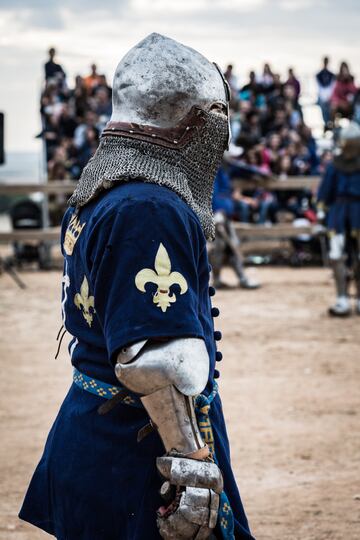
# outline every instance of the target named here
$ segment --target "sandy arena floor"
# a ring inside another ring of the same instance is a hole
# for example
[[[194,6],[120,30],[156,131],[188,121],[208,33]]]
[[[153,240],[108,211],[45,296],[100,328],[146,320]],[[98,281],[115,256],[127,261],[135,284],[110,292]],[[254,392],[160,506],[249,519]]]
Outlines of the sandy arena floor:
[[[337,321],[326,316],[327,303],[333,294],[329,270],[260,269],[255,273],[263,282],[263,288],[258,292],[238,291],[217,292],[214,304],[222,310],[216,325],[225,335],[220,347],[225,357],[221,366],[220,386],[232,444],[233,464],[253,531],[258,540],[359,540],[360,536],[360,317]],[[71,371],[64,343],[59,359],[54,361],[55,339],[60,323],[59,289],[60,273],[22,273],[29,288],[21,292],[8,276],[0,276],[1,377],[0,382],[1,409],[0,480],[0,540],[41,540],[49,537],[17,519],[17,513],[32,472],[41,454],[45,438],[71,379]]]

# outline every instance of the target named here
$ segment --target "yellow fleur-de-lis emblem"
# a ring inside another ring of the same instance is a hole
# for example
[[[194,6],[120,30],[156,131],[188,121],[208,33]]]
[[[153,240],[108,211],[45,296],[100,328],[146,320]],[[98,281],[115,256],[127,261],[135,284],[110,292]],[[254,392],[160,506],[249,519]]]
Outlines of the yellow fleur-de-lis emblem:
[[[138,272],[135,278],[135,284],[138,289],[143,292],[146,292],[145,285],[149,282],[156,284],[158,287],[156,292],[153,298],[153,302],[164,312],[170,307],[172,303],[176,302],[176,294],[170,291],[170,287],[173,285],[179,285],[180,289],[180,294],[184,294],[188,289],[187,281],[181,273],[177,272],[171,272],[171,262],[167,251],[162,243],[160,243],[155,259],[154,268],[155,266],[155,271],[149,268],[145,268]]]
[[[94,296],[89,296],[89,285],[86,276],[84,276],[82,284],[80,289],[80,293],[77,293],[74,298],[74,302],[76,307],[81,310],[84,317],[90,328],[93,320],[93,316],[95,312],[94,303]]]

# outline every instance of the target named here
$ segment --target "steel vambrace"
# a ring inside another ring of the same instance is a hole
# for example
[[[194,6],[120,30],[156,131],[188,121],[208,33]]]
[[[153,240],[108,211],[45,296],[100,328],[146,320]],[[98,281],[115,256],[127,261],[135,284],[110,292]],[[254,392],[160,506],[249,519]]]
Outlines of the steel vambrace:
[[[194,407],[194,397],[203,390],[207,382],[209,370],[209,359],[204,341],[196,338],[180,338],[162,342],[149,343],[145,340],[123,349],[118,356],[115,371],[119,381],[131,390],[140,394],[143,405],[149,415],[152,424],[161,438],[166,451],[166,456],[157,458],[157,467],[164,480],[161,491],[165,504],[158,511],[157,521],[160,534],[165,540],[200,540],[209,538],[216,525],[219,505],[219,495],[223,488],[222,474],[218,466],[209,459],[209,451],[201,436],[197,423]]]

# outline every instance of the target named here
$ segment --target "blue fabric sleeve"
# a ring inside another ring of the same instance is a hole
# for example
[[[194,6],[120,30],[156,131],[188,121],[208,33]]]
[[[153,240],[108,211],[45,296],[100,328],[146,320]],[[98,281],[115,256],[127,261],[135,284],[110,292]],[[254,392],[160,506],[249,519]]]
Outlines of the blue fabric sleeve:
[[[106,342],[109,358],[112,362],[121,347],[146,338],[154,338],[184,336],[204,337],[202,327],[199,320],[198,277],[199,254],[206,247],[199,224],[187,210],[181,200],[177,205],[174,201],[162,201],[153,200],[129,201],[123,203],[94,228],[89,239],[87,257],[89,261],[91,286],[94,293],[96,313],[102,327]]]

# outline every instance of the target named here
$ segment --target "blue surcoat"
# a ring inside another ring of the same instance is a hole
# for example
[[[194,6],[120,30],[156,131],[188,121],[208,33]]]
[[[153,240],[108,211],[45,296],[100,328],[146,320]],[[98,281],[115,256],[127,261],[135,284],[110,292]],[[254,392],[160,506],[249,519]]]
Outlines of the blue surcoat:
[[[204,394],[211,394],[217,372],[214,365],[221,355],[217,354],[209,291],[209,269],[205,239],[197,216],[176,194],[166,188],[151,184],[133,182],[119,185],[104,193],[77,212],[71,207],[64,216],[61,240],[64,258],[64,274],[62,284],[62,310],[64,326],[73,337],[69,345],[72,364],[81,373],[112,385],[118,385],[114,372],[114,364],[118,351],[127,344],[148,338],[191,336],[204,338],[210,358],[210,375]],[[120,404],[103,417],[96,412],[105,399],[72,384],[48,437],[43,455],[34,473],[19,516],[62,540],[160,540],[156,522],[156,510],[162,503],[159,493],[161,481],[156,469],[156,457],[165,454],[158,433],[152,433],[138,444],[137,433],[149,421],[146,410]],[[231,467],[228,440],[219,395],[211,404],[210,416],[213,428],[217,460],[224,476],[225,491],[235,517],[235,538],[252,539]],[[168,292],[159,282],[159,276],[167,274],[170,284]]]
[[[360,170],[352,172],[344,172],[339,169],[331,162],[326,170],[318,191],[318,203],[322,204],[328,210],[327,221],[327,226],[330,231],[343,234],[347,230],[358,233],[360,232]]]

